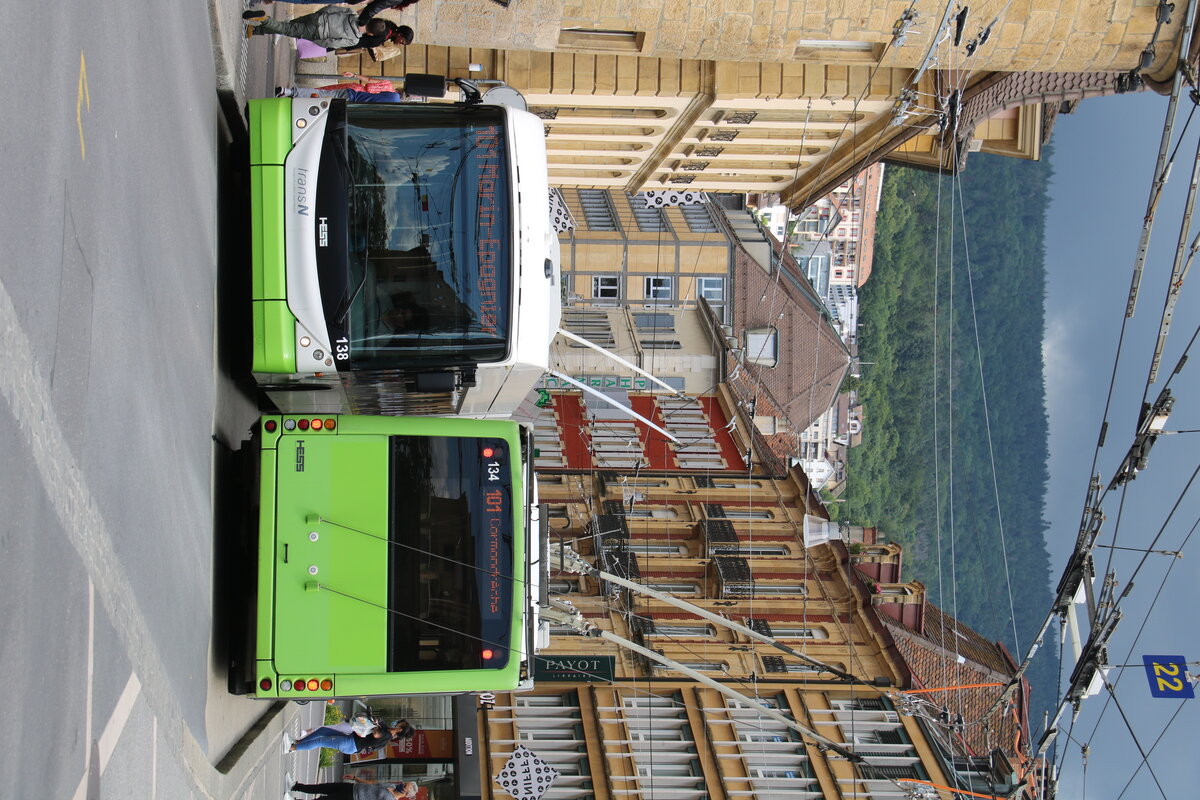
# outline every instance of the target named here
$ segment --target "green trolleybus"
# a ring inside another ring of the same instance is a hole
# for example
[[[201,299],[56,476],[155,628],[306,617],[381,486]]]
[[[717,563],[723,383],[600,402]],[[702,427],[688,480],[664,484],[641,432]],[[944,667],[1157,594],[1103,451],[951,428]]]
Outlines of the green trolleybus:
[[[263,698],[291,699],[514,690],[528,680],[538,634],[537,610],[540,552],[530,441],[518,425],[510,421],[415,417],[280,415],[262,417],[252,452],[259,465],[258,558],[252,662],[238,667],[230,685]]]
[[[530,394],[548,366],[550,344],[560,322],[559,244],[551,222],[543,122],[525,110],[491,103],[471,87],[466,102],[351,103],[332,98],[258,99],[249,101],[253,373],[278,410],[288,413],[432,414],[507,419]],[[433,83],[443,94],[447,84],[437,76],[409,76],[410,94]]]

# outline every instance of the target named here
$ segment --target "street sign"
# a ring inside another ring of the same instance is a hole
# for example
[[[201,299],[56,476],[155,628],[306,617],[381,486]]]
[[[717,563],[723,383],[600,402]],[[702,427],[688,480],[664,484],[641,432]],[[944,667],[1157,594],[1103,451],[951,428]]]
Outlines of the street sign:
[[[504,791],[517,800],[538,800],[553,784],[560,775],[556,770],[523,745],[518,745],[500,773],[493,778]]]
[[[610,682],[614,679],[615,663],[615,656],[553,655],[548,656],[536,655],[534,662],[534,682],[547,681],[575,681],[580,682],[603,681]]]
[[[1187,676],[1185,657],[1180,655],[1142,655],[1152,697],[1187,699],[1194,698],[1194,688]]]

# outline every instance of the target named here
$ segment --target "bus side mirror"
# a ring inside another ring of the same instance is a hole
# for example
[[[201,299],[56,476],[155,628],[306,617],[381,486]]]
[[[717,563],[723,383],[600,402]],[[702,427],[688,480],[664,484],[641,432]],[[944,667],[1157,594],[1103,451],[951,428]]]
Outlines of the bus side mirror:
[[[452,392],[455,387],[455,374],[451,372],[438,372],[434,373],[419,373],[415,376],[416,392],[433,393]]]
[[[434,98],[443,98],[446,93],[446,79],[440,75],[416,73],[406,74],[404,81],[404,92],[410,95]]]

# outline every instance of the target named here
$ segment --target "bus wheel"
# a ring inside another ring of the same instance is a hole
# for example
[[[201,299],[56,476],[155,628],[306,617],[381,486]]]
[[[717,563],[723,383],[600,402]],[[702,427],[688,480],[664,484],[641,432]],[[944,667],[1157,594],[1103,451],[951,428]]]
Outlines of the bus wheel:
[[[235,659],[231,659],[229,665],[227,687],[230,694],[237,695],[247,695],[253,693],[255,689],[254,681],[244,673],[245,672],[239,663]]]

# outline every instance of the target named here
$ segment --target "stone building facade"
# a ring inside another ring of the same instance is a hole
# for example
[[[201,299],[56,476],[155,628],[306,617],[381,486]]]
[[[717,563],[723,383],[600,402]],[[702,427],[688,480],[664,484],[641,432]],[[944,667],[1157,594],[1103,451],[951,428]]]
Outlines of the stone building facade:
[[[552,539],[567,542],[597,566],[681,598],[772,637],[817,663],[812,663],[675,607],[599,580],[570,573],[551,573],[551,592],[572,602],[590,624],[654,650],[864,756],[857,766],[744,701],[730,698],[655,661],[568,628],[555,628],[534,690],[497,696],[493,705],[477,710],[481,747],[480,781],[485,799],[506,796],[493,778],[518,746],[525,746],[560,774],[545,796],[562,800],[609,800],[650,796],[672,800],[727,800],[749,796],[789,798],[902,798],[919,786],[962,789],[1021,799],[1035,797],[1023,696],[979,725],[999,687],[945,691],[946,686],[1006,681],[1016,669],[1005,651],[928,604],[922,583],[903,580],[900,547],[858,535],[842,541],[798,468],[779,473],[755,463],[743,471],[547,471],[539,475],[539,492],[550,508]]]
[[[417,43],[391,62],[350,55],[341,64],[358,72],[399,77],[413,71],[502,80],[524,93],[533,111],[546,119],[552,185],[586,188],[619,188],[627,192],[680,187],[704,191],[773,192],[796,211],[855,175],[864,166],[886,157],[924,165],[956,168],[968,152],[979,150],[1036,159],[1054,106],[1063,102],[1134,88],[1141,81],[1162,89],[1177,64],[1182,7],[1158,25],[1158,3],[1145,0],[1016,0],[959,8],[932,1],[831,3],[824,0],[653,0],[638,3],[598,0],[500,4],[486,0],[447,0],[426,7],[418,3],[397,16],[417,29]],[[1054,79],[1007,80],[1027,73]]]

